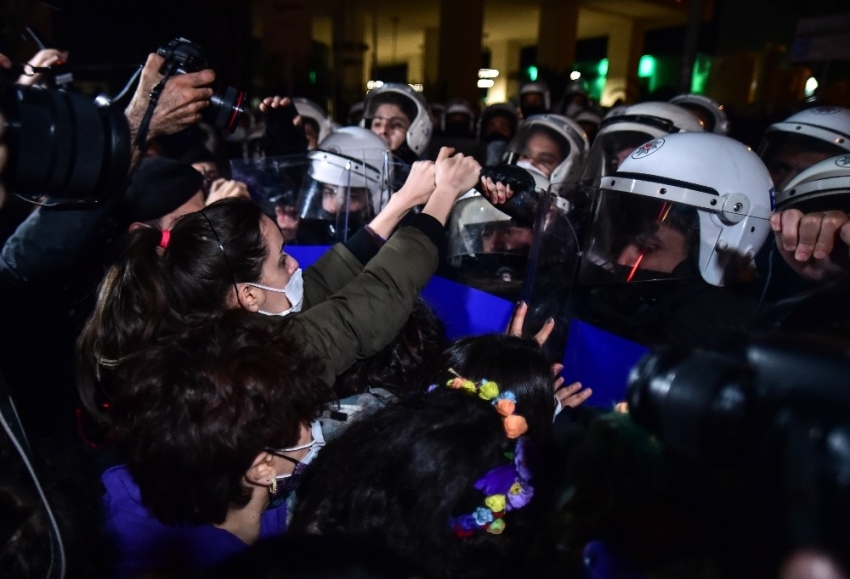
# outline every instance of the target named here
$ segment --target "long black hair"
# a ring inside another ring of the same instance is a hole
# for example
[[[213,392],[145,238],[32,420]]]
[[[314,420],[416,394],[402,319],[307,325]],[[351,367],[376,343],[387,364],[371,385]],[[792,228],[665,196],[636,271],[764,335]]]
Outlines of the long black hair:
[[[457,536],[450,523],[452,518],[473,512],[482,505],[485,495],[474,487],[475,482],[494,468],[507,463],[505,454],[514,451],[515,443],[506,436],[502,419],[491,403],[468,393],[444,388],[392,404],[353,424],[340,436],[325,447],[299,487],[297,508],[290,531],[322,534],[351,533],[382,538],[394,552],[420,565],[428,577],[463,578],[517,576],[521,567],[521,545],[527,535],[529,509],[516,509],[505,514],[506,528],[500,535],[479,531],[467,537]]]
[[[162,233],[157,229],[144,227],[128,233],[118,260],[107,272],[99,287],[96,307],[77,340],[77,364],[78,386],[84,407],[95,416],[100,416],[96,402],[99,394],[109,394],[112,370],[127,356],[159,337],[180,331],[195,320],[224,311],[235,283],[257,281],[261,276],[263,264],[269,253],[261,229],[262,213],[259,207],[246,200],[224,200],[201,211],[183,216],[171,230],[166,250],[161,249]]]

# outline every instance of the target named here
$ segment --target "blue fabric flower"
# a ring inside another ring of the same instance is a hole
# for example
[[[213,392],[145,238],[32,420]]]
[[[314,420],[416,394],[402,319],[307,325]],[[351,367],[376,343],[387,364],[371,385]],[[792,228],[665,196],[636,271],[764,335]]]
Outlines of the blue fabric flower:
[[[465,531],[469,531],[476,530],[479,526],[476,520],[472,514],[466,514],[453,519],[453,523]]]
[[[516,397],[512,391],[506,391],[500,393],[493,401],[494,405],[498,400],[507,399],[512,401],[516,404]]]
[[[488,508],[478,507],[473,514],[475,521],[479,526],[483,526],[493,521],[493,512]]]

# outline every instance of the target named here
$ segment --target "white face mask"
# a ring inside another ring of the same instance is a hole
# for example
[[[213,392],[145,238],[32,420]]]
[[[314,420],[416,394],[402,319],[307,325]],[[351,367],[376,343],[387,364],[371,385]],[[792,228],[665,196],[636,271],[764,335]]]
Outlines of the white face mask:
[[[325,446],[325,440],[323,434],[321,422],[315,420],[311,422],[311,436],[312,440],[308,443],[294,447],[280,449],[284,452],[292,452],[306,449],[310,449],[307,455],[302,459],[300,459],[300,463],[306,466],[312,462],[318,454],[321,448]]]
[[[298,268],[292,275],[285,288],[275,288],[254,283],[248,284],[264,290],[285,294],[291,305],[290,308],[280,312],[270,312],[259,309],[259,313],[271,316],[285,316],[291,313],[299,312],[303,304],[303,284],[302,269]]]
[[[276,476],[280,489],[277,497],[272,502],[272,506],[276,506],[283,500],[296,488],[308,466],[315,459],[319,452],[325,445],[322,429],[322,424],[318,421],[311,422],[311,442],[301,445],[288,448],[280,449],[280,452],[292,452],[309,448],[309,452],[304,458],[299,460],[297,465],[292,473],[283,475]]]

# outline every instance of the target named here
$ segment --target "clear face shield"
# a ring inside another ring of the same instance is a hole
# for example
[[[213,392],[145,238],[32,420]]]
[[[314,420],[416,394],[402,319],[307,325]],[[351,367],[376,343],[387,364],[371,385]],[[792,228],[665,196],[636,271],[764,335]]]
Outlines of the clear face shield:
[[[702,215],[692,206],[645,196],[603,189],[596,193],[593,209],[593,220],[587,233],[586,244],[578,280],[584,284],[632,283],[657,280],[683,279],[699,277],[700,219],[711,219],[710,215]],[[716,238],[712,240],[701,240],[713,246],[718,242]]]
[[[532,224],[518,222],[492,205],[487,199],[477,193],[469,193],[458,201],[450,217],[448,229],[449,233],[447,253],[448,264],[453,270],[460,283],[508,299],[517,300],[521,290],[524,271],[532,236]]]
[[[300,222],[296,205],[302,181],[309,167],[309,160],[306,154],[288,156],[274,157],[257,157],[246,160],[231,160],[231,171],[233,179],[246,184],[252,200],[259,205],[268,216],[276,221],[287,243],[295,243]]]
[[[775,130],[767,132],[759,148],[759,155],[768,169],[776,191],[784,191],[787,184],[801,172],[819,162],[834,156],[844,154],[846,150],[837,145],[828,142],[808,135],[791,133],[786,131]]]
[[[397,186],[397,182],[410,171],[406,164],[398,162],[393,155],[385,151],[365,151],[361,154],[345,155],[323,151],[314,151],[308,154],[308,165],[302,180],[297,200],[297,213],[301,222],[299,228],[299,244],[323,245],[346,241],[359,227],[366,224],[384,207]]]
[[[600,178],[614,173],[625,159],[639,146],[655,138],[657,135],[647,132],[636,130],[623,130],[621,131],[613,131],[598,135],[595,140],[588,155],[588,159],[580,180],[585,183],[590,183]]]
[[[557,185],[553,185],[539,200],[530,249],[528,255],[521,297],[529,306],[523,335],[530,337],[537,333],[550,317],[556,322],[552,333],[544,346],[547,356],[553,359],[560,359],[566,345],[573,288],[582,253],[570,205],[561,195]]]
[[[502,162],[506,164],[514,164],[529,169],[533,169],[541,173],[548,179],[556,168],[567,158],[570,152],[570,145],[566,137],[548,127],[538,124],[526,124],[521,126],[515,137],[506,145],[502,157]]]

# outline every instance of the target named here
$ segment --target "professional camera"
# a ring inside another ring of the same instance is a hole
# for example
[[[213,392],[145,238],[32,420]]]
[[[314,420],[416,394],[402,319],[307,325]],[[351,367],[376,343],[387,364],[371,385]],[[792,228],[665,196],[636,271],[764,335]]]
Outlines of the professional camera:
[[[762,520],[757,534],[772,533],[784,552],[805,547],[821,548],[839,557],[846,566],[850,557],[850,531],[846,524],[850,511],[850,349],[849,344],[806,336],[775,335],[756,339],[734,354],[662,351],[649,354],[633,369],[629,382],[629,412],[635,421],[657,436],[671,450],[717,472],[729,473],[747,489],[742,503]],[[726,528],[741,527],[739,521]],[[738,521],[747,517],[738,511]]]
[[[239,117],[245,113],[244,107],[247,101],[247,97],[245,92],[229,86],[213,85],[214,93],[210,100],[210,105],[202,111],[202,117],[205,121],[228,132],[232,132],[236,128]],[[157,50],[157,54],[164,58],[165,62],[159,72],[166,78],[175,74],[182,74],[196,72],[208,68],[208,62],[202,48],[198,45],[184,38],[176,38]]]
[[[129,126],[123,112],[114,107],[100,107],[87,97],[78,93],[18,86],[4,75],[0,80],[0,111],[7,122],[3,141],[8,146],[9,156],[2,179],[11,192],[43,195],[65,199],[101,199],[122,188],[129,168],[131,155]]]

